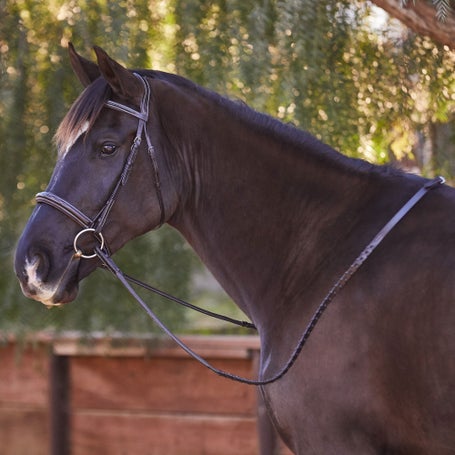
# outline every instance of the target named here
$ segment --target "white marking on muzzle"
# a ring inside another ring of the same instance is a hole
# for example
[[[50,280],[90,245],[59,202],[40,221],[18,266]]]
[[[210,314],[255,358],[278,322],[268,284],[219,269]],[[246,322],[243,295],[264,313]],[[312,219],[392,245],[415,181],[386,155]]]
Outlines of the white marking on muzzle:
[[[59,306],[59,303],[53,303],[53,298],[58,288],[58,283],[56,286],[52,286],[44,284],[38,275],[37,271],[39,266],[39,258],[37,257],[32,261],[26,260],[25,267],[25,271],[27,278],[27,285],[30,290],[36,292],[36,295],[29,295],[34,299],[39,301],[48,307],[53,306]]]

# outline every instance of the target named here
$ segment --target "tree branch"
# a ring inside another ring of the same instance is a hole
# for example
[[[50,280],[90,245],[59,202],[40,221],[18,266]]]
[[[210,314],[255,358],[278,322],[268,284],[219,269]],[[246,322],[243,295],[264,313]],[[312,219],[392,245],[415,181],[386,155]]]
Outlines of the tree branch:
[[[455,50],[455,16],[452,11],[447,17],[444,22],[438,20],[436,16],[436,10],[431,4],[424,0],[408,1],[406,6],[401,6],[402,2],[399,0],[370,0],[375,4],[384,10],[392,16],[398,19],[415,32],[430,37],[435,41],[445,45],[454,50]]]

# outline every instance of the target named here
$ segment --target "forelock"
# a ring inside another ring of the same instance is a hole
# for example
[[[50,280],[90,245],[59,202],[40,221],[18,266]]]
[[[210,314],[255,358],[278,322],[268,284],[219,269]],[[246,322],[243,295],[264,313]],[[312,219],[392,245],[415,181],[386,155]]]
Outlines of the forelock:
[[[57,146],[59,157],[63,157],[81,134],[89,130],[97,118],[105,103],[109,98],[112,90],[103,78],[99,78],[88,86],[79,96],[73,104],[59,126],[54,138]]]

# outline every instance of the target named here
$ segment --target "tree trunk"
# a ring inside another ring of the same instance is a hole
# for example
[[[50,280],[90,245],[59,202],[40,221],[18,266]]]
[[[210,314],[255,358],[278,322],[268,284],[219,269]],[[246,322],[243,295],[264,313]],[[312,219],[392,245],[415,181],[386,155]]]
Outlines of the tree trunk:
[[[446,45],[455,51],[455,14],[451,10],[444,22],[437,19],[435,7],[425,0],[408,1],[406,6],[401,6],[401,0],[372,0],[372,2],[384,10],[392,16],[398,19],[415,32],[423,35],[428,36],[437,42]]]

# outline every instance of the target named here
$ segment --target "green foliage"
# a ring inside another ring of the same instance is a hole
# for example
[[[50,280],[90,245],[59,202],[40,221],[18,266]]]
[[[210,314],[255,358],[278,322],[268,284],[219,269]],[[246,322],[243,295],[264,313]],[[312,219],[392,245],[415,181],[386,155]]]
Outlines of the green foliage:
[[[429,122],[443,119],[448,120],[455,109],[455,54],[448,49],[407,31],[394,20],[389,20],[366,2],[354,1],[265,0],[252,3],[239,0],[218,0],[203,2],[195,0],[176,0],[176,14],[179,27],[177,40],[180,44],[177,62],[177,70],[203,85],[239,98],[254,107],[304,128],[345,153],[381,163],[410,157],[414,147],[416,131],[425,131]]]
[[[203,85],[246,102],[253,107],[308,130],[344,153],[381,163],[404,160],[429,173],[437,166],[449,173],[455,159],[446,153],[441,160],[419,161],[416,155],[416,137],[432,138],[436,124],[452,120],[455,109],[455,53],[446,48],[409,32],[366,2],[342,0],[209,0],[123,0],[116,2],[89,0],[78,2],[74,0],[0,0],[0,167],[2,171],[0,182],[0,328],[29,331],[49,327],[64,329],[147,331],[153,329],[126,294],[107,274],[99,271],[83,282],[81,294],[76,303],[51,312],[22,297],[12,270],[12,256],[16,240],[32,209],[34,193],[45,188],[56,157],[52,136],[71,103],[81,91],[69,66],[66,45],[71,40],[79,51],[88,56],[92,45],[97,43],[128,67],[148,67],[180,73]],[[139,276],[182,297],[188,297],[195,261],[184,242],[168,228],[137,240],[119,254],[119,260],[128,273]],[[171,309],[168,303],[157,303],[166,320],[178,328],[185,324],[187,313]],[[437,3],[441,15],[448,1]],[[446,133],[449,142],[454,143],[453,134]]]
[[[451,1],[449,0],[433,0],[433,2],[436,8],[436,15],[438,19],[439,20],[443,22],[448,16],[451,10]]]
[[[34,193],[45,188],[56,158],[52,137],[69,106],[82,89],[72,72],[68,61],[66,45],[70,38],[80,50],[88,54],[92,44],[98,43],[130,67],[150,67],[149,51],[156,39],[155,24],[169,19],[167,10],[162,13],[149,2],[109,1],[68,2],[60,0],[55,2],[8,0],[0,3],[0,61],[1,65],[0,106],[0,167],[2,171],[0,182],[0,284],[2,298],[0,302],[0,329],[16,331],[38,330],[46,328],[88,330],[150,331],[154,328],[124,290],[106,272],[98,271],[82,283],[82,290],[76,302],[63,308],[49,311],[40,305],[23,297],[13,271],[13,253],[15,244],[32,209]],[[137,240],[120,252],[118,261],[129,274],[137,276],[184,298],[188,296],[194,258],[180,237],[168,227]],[[185,312],[168,303],[158,303],[158,299],[147,297],[157,308],[165,321],[175,328],[183,328],[186,319]],[[172,53],[171,44],[160,44],[160,63],[164,70]]]

